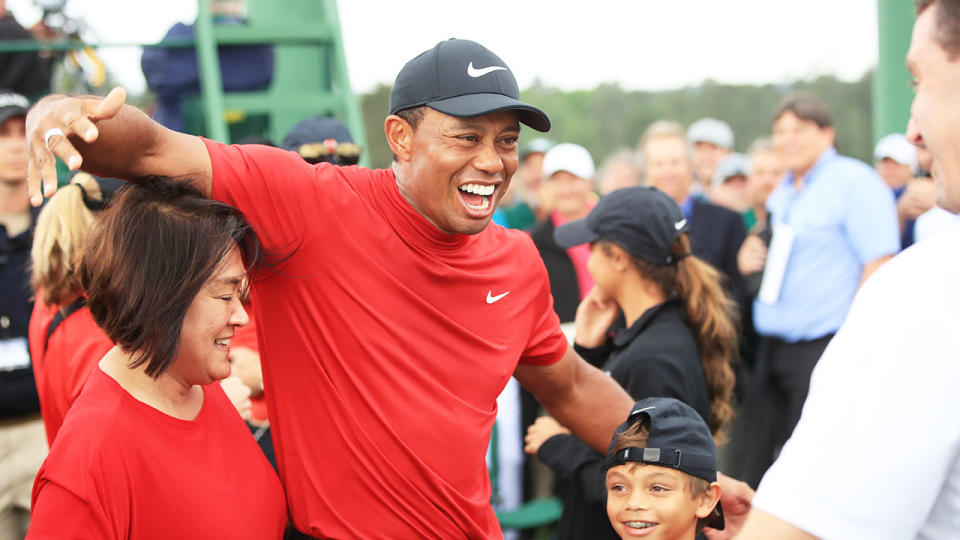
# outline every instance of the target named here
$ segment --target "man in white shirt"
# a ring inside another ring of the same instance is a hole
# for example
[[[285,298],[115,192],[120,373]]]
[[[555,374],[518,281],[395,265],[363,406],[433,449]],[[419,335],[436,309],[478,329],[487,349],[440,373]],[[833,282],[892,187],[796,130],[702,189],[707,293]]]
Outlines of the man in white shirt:
[[[753,509],[737,539],[869,538],[873,539],[960,538],[960,397],[956,385],[960,377],[960,311],[960,224],[908,250],[880,269],[860,290],[844,324],[820,360],[800,422],[774,466],[766,474],[753,501]],[[933,174],[938,183],[939,205],[954,212],[960,209],[960,111],[960,0],[916,0],[917,18],[907,64],[917,83],[908,134],[912,143],[929,148],[934,156]]]

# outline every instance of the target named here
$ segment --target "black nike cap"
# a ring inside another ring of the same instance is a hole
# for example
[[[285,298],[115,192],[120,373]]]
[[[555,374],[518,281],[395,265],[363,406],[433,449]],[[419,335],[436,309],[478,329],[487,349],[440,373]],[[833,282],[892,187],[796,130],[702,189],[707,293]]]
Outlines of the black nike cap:
[[[538,131],[545,132],[550,129],[550,120],[543,111],[519,100],[519,89],[514,75],[499,57],[480,44],[469,40],[449,39],[422,53],[408,62],[398,74],[390,96],[390,115],[411,108],[425,105],[440,112],[454,117],[469,118],[503,110],[516,110],[520,121]]]
[[[673,245],[679,235],[688,231],[688,225],[679,206],[666,194],[652,187],[639,186],[618,189],[602,197],[586,218],[562,225],[554,231],[554,239],[562,248],[569,248],[580,244],[606,240],[618,244],[632,256],[657,265],[672,264],[678,259],[670,254]]]

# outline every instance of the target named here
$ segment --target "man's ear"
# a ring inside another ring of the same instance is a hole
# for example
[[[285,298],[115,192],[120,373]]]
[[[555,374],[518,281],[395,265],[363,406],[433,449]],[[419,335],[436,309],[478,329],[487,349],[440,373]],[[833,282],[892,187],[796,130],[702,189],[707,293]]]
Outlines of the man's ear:
[[[836,135],[835,131],[833,127],[828,127],[823,129],[824,136],[830,141],[830,145],[833,146],[836,144]]]
[[[719,502],[722,489],[717,482],[713,482],[708,489],[697,497],[697,507],[696,514],[699,519],[702,519],[708,517]]]
[[[397,161],[401,162],[409,160],[411,153],[413,138],[413,130],[409,123],[397,115],[390,115],[385,119],[384,128],[385,135],[388,144]]]

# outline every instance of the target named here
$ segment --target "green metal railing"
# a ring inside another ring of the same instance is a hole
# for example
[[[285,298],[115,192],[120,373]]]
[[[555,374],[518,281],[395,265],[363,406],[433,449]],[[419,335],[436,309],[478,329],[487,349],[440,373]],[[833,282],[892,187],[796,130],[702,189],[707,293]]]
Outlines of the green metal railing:
[[[164,48],[195,47],[201,85],[200,100],[205,122],[204,135],[225,143],[230,143],[230,133],[225,116],[226,111],[237,110],[252,114],[266,114],[269,118],[269,138],[278,144],[286,132],[299,120],[313,115],[328,115],[338,117],[348,126],[355,140],[361,147],[366,148],[366,140],[359,103],[350,88],[339,22],[336,0],[247,0],[249,24],[233,25],[214,25],[209,10],[209,0],[198,0],[198,14],[195,24],[195,39],[173,39],[159,43],[117,42],[86,43],[75,41],[40,42],[29,40],[0,41],[0,52],[59,51],[123,47]],[[256,92],[223,92],[217,48],[222,45],[248,45],[267,44],[275,47],[275,69],[273,81],[267,90]]]
[[[878,0],[878,32],[879,40],[877,68],[873,85],[873,135],[875,144],[881,137],[891,133],[904,133],[910,114],[909,110],[913,97],[913,91],[910,85],[911,76],[906,68],[905,59],[910,43],[913,23],[915,19],[913,2],[902,0]]]
[[[208,132],[217,140],[228,141],[229,134],[222,112],[226,110],[240,110],[252,113],[267,113],[270,117],[270,138],[277,142],[298,121],[308,116],[319,115],[337,116],[348,126],[358,144],[365,149],[366,143],[360,107],[350,88],[339,23],[336,0],[247,0],[249,23],[244,25],[214,25],[208,7],[209,0],[198,0],[198,16],[196,24],[197,52],[203,91],[204,116],[208,121]],[[258,44],[273,43],[275,50],[274,80],[270,88],[261,92],[237,92],[223,94],[216,47],[223,44]]]

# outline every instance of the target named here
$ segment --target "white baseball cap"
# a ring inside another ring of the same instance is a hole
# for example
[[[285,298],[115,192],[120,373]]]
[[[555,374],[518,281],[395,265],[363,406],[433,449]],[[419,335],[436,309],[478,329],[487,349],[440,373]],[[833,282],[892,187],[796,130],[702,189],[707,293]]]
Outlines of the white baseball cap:
[[[874,154],[874,161],[880,161],[887,158],[903,165],[909,165],[914,172],[918,169],[917,156],[917,149],[903,134],[897,133],[892,133],[880,139],[875,147]]]
[[[588,151],[580,145],[569,143],[563,143],[552,147],[545,154],[543,162],[543,174],[548,178],[558,171],[567,171],[583,179],[592,180],[595,175],[595,168],[594,163]]]
[[[698,142],[706,142],[725,149],[732,150],[734,146],[734,135],[732,130],[728,124],[720,120],[708,117],[699,120],[690,125],[687,131],[687,137],[690,143],[694,144]]]
[[[716,167],[711,185],[715,186],[721,185],[731,178],[738,176],[748,177],[748,168],[749,164],[748,159],[744,154],[736,153],[732,153],[721,160]]]

